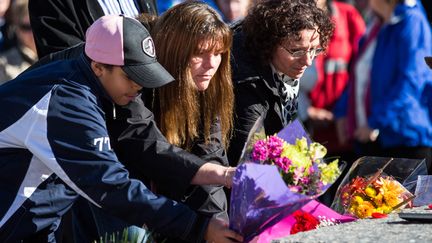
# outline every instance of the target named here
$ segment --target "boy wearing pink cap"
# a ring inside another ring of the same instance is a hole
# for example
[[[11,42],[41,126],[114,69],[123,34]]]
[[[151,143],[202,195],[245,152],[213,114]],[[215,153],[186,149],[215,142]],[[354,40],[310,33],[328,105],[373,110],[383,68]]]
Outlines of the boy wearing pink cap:
[[[145,225],[154,231],[194,242],[204,238],[210,241],[230,242],[228,237],[242,241],[240,236],[226,228],[221,221],[211,219],[198,215],[183,205],[162,197],[155,196],[139,181],[130,179],[128,172],[118,160],[111,148],[101,103],[108,100],[119,105],[127,104],[138,95],[143,86],[156,87],[171,82],[174,78],[156,61],[153,42],[145,28],[136,20],[120,16],[105,16],[98,20],[88,29],[84,53],[76,59],[54,62],[29,71],[0,87],[0,167],[2,171],[0,178],[0,242],[32,241],[55,242],[55,234],[62,216],[72,205],[78,197],[83,197],[93,204],[133,225],[141,226]]]

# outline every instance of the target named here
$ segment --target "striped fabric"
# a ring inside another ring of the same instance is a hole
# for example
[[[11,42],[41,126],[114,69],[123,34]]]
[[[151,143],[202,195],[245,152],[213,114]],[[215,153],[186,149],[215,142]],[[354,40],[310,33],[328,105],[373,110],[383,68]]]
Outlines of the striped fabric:
[[[98,0],[98,2],[102,9],[105,15],[118,14],[122,14],[128,17],[132,17],[133,18],[139,15],[139,10],[137,6],[138,6],[135,0]]]

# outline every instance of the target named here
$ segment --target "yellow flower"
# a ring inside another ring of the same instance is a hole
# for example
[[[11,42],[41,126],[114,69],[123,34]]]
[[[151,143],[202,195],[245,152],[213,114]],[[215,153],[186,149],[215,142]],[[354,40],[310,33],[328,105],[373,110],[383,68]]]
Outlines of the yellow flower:
[[[353,200],[354,205],[359,205],[364,202],[363,198],[360,196],[355,196]]]
[[[384,213],[384,211],[382,207],[379,207],[375,209],[374,212],[383,213]]]
[[[395,180],[391,178],[386,178],[380,177],[382,178],[379,178],[377,183],[380,187],[379,191],[380,191],[381,194],[385,195],[388,193],[393,193],[397,195],[401,195],[405,190],[400,184],[400,183]]]
[[[340,171],[338,167],[338,161],[337,159],[328,164],[324,163],[320,163],[319,165],[319,169],[320,169],[322,174],[321,175],[322,182],[323,182],[325,186],[326,184],[334,182],[340,174]]]
[[[373,202],[377,205],[379,206],[382,205],[383,201],[383,195],[381,194],[376,195],[373,199]]]
[[[363,218],[370,217],[374,211],[375,209],[375,207],[368,201],[364,201],[356,208],[355,215],[359,218]]]
[[[384,199],[387,205],[391,207],[393,207],[397,205],[403,201],[399,198],[399,195],[391,192],[389,192],[384,195]]]
[[[371,187],[367,187],[365,190],[366,195],[372,198],[374,198],[376,195],[376,191],[375,189]]]
[[[387,214],[391,212],[392,210],[393,212],[392,207],[388,207],[390,206],[383,204],[380,208],[381,209],[383,213]]]

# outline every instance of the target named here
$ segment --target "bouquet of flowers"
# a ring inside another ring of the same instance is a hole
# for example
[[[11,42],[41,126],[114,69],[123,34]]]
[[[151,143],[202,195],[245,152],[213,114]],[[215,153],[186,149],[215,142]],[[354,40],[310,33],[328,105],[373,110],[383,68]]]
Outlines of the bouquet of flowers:
[[[320,144],[311,142],[300,122],[296,120],[291,123],[276,135],[267,137],[260,132],[252,134],[241,160],[242,164],[238,166],[234,177],[231,195],[230,227],[244,236],[246,242],[287,216],[299,209],[311,200],[322,194],[337,178],[341,173],[337,159],[327,164],[323,159],[327,150]]]
[[[424,161],[420,160],[399,159],[372,157],[364,157],[355,162],[337,190],[336,196],[332,206],[333,208],[341,213],[347,213],[359,218],[380,217],[384,214],[388,214],[395,210],[405,206],[415,197],[407,188],[413,189],[415,185],[417,175],[427,173]],[[402,172],[400,167],[405,167]]]
[[[336,180],[340,173],[338,165],[338,160],[334,160],[328,164],[323,161],[323,158],[326,153],[326,148],[318,143],[314,143],[308,144],[306,137],[296,140],[295,144],[289,144],[281,138],[275,135],[257,141],[253,146],[251,157],[253,161],[263,164],[276,165],[281,176],[290,190],[307,195],[315,195],[322,192],[323,188],[327,185],[332,183]]]

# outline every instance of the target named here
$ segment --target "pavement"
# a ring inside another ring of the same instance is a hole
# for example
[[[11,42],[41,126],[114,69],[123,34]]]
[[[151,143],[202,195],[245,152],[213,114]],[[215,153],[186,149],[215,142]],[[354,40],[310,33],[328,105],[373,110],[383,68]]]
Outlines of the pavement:
[[[387,218],[377,219],[361,219],[354,222],[325,227],[306,232],[302,232],[273,241],[274,243],[303,242],[359,242],[364,243],[389,242],[393,243],[406,242],[432,242],[432,222],[426,223],[407,221],[399,217],[397,213],[391,213]],[[432,211],[425,206],[408,209],[402,209],[401,212],[427,213],[432,214]]]

